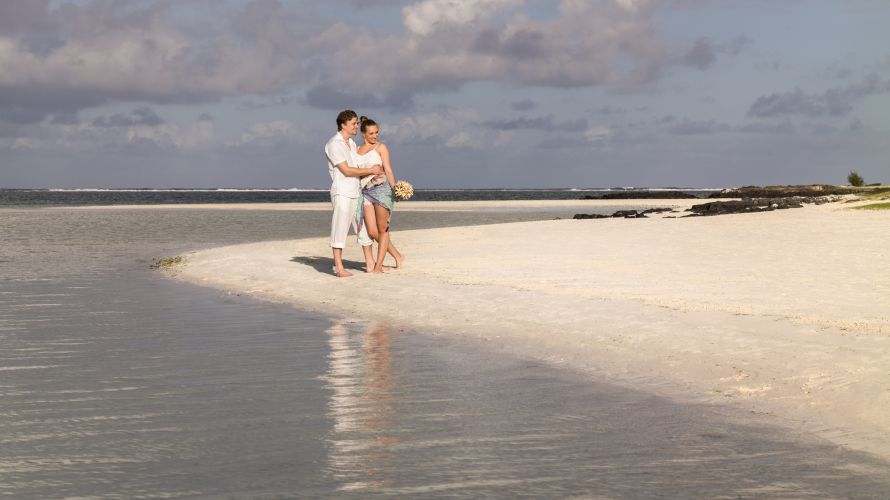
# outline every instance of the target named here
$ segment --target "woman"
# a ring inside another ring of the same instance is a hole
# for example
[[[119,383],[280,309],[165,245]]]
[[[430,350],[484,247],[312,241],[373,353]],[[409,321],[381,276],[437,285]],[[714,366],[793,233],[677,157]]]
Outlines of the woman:
[[[367,227],[368,235],[378,242],[378,251],[375,267],[368,272],[377,273],[383,273],[383,262],[387,252],[392,255],[396,263],[395,269],[400,269],[405,257],[392,244],[389,232],[389,222],[394,203],[392,188],[397,183],[391,167],[389,151],[385,144],[378,141],[379,127],[374,121],[362,115],[360,119],[360,129],[364,142],[358,149],[357,161],[356,165],[361,168],[376,165],[382,165],[384,169],[384,174],[377,176],[367,176],[362,179],[362,193],[364,201],[360,204],[359,213]]]

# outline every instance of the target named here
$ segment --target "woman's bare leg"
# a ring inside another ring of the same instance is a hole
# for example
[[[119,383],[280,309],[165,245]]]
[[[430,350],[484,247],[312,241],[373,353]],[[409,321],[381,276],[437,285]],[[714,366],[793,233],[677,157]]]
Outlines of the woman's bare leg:
[[[378,232],[375,212],[372,204],[366,204],[364,207],[364,220],[366,229],[369,237],[377,242],[378,239]],[[375,266],[371,265],[366,267],[366,272],[370,274]],[[372,258],[370,262],[374,262]]]
[[[388,228],[389,220],[389,211],[384,207],[375,204],[373,207],[375,212],[378,236],[378,249],[377,260],[373,272],[376,273],[383,273],[383,262],[390,245]]]
[[[378,242],[379,230],[378,230],[376,214],[373,205],[365,206],[364,214],[365,216],[365,223],[369,237]],[[399,252],[392,242],[391,234],[390,239],[387,249],[387,252],[392,256],[395,261],[395,269],[400,269],[405,257],[404,255]],[[387,218],[389,215],[387,212]]]
[[[388,252],[395,260],[396,264],[394,269],[400,269],[403,262],[405,258],[403,254],[398,251],[392,242],[391,234],[389,234],[389,243],[387,248]]]

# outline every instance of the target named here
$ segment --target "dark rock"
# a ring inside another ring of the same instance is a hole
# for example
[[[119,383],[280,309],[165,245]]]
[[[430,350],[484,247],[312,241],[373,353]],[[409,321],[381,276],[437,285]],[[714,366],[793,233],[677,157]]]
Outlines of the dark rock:
[[[624,218],[637,218],[644,217],[646,216],[634,210],[620,210],[613,213],[611,217]]]
[[[669,208],[653,208],[642,211],[632,210],[619,210],[610,215],[594,214],[575,214],[572,219],[591,219],[614,218],[647,218],[647,213],[660,213],[673,211]]]
[[[572,219],[594,219],[609,218],[612,216],[607,215],[597,214],[575,214]]]
[[[717,215],[737,213],[743,213],[751,210],[757,206],[750,200],[743,200],[739,201],[721,201],[705,203],[692,206],[687,210],[699,215]],[[757,211],[761,211],[758,207]]]
[[[710,202],[693,206],[687,210],[699,215],[718,215],[740,213],[748,213],[788,209],[793,208],[802,208],[804,203],[813,203],[826,202],[824,197],[816,198],[801,198],[794,197],[790,198],[753,198],[738,200]]]

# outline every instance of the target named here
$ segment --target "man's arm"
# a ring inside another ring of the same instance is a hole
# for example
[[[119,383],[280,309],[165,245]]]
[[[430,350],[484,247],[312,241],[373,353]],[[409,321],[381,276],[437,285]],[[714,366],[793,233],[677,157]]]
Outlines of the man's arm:
[[[345,143],[339,142],[329,143],[325,146],[325,152],[328,157],[330,162],[344,175],[348,177],[362,177],[368,175],[376,175],[382,173],[383,169],[379,164],[371,168],[361,168],[349,167],[347,160],[350,154],[348,147]]]
[[[347,177],[363,177],[369,175],[377,175],[383,173],[383,169],[381,165],[375,165],[369,168],[361,168],[349,167],[346,161],[334,165]]]

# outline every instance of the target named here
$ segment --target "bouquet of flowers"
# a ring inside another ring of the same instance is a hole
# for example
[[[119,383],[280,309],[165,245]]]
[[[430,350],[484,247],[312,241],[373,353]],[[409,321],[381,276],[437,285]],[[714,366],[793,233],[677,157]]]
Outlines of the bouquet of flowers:
[[[404,180],[399,180],[393,188],[394,197],[396,201],[405,201],[413,196],[414,189],[412,185],[408,182]]]

